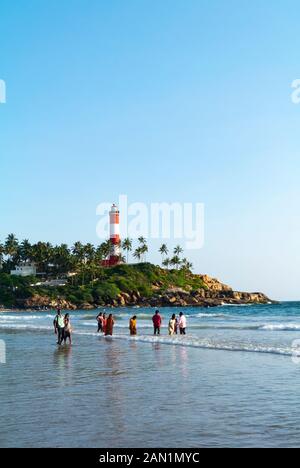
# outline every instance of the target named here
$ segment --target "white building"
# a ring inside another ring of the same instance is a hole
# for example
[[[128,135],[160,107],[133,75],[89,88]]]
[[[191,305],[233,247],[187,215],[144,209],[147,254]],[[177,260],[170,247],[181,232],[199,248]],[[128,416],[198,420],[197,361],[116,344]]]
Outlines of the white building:
[[[24,263],[21,263],[15,267],[15,270],[11,270],[11,275],[18,276],[26,277],[27,276],[36,276],[37,271],[36,267],[34,263],[22,262]]]

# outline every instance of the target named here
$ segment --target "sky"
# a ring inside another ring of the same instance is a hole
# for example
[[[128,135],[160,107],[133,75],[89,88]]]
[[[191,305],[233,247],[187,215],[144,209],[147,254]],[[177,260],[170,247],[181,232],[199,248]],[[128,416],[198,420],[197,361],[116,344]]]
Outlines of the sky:
[[[203,203],[205,207],[205,241],[202,248],[185,252],[197,273],[207,273],[240,290],[264,292],[274,299],[291,300],[300,299],[300,143],[299,139],[300,107],[291,101],[291,82],[300,77],[299,44],[299,2],[289,0],[263,1],[227,0],[87,0],[18,1],[2,0],[0,23],[0,78],[6,82],[6,104],[0,104],[0,242],[12,231],[20,239],[45,240],[55,243],[100,242],[96,234],[98,203],[118,201],[119,194],[126,194],[130,203]],[[158,246],[162,241],[149,239],[149,260],[159,263]],[[170,240],[170,248],[179,242]]]

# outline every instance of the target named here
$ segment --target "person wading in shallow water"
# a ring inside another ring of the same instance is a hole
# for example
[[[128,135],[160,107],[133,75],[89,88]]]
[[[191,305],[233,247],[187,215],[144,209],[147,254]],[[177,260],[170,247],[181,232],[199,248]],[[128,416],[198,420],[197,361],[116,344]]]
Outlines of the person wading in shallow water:
[[[56,344],[61,345],[64,338],[64,331],[65,327],[64,318],[61,313],[61,309],[57,309],[57,314],[55,317],[53,324],[54,324],[54,328],[55,334],[59,335],[58,336],[58,340]]]
[[[112,314],[110,314],[106,322],[105,332],[105,336],[111,336],[113,335],[113,331],[114,321]]]
[[[186,327],[187,323],[185,315],[184,316],[183,312],[180,312],[179,317],[179,328],[181,336],[186,334]]]
[[[169,334],[169,335],[173,335],[175,334],[176,322],[176,316],[177,315],[173,314],[169,322],[168,330]]]
[[[64,332],[64,341],[65,345],[68,337],[69,341],[70,345],[72,345],[72,330],[69,313],[67,313],[64,318],[64,325],[65,323]]]
[[[137,318],[138,317],[134,316],[130,319],[129,327],[130,331],[130,335],[134,336],[135,335],[137,334]]]
[[[152,318],[154,329],[154,335],[158,334],[159,335],[160,335],[160,331],[162,320],[161,316],[160,315],[158,310],[157,310]]]
[[[107,314],[103,313],[102,322],[102,331],[105,335],[106,331],[106,327],[107,321],[106,315]]]
[[[99,313],[97,317],[96,318],[96,319],[98,323],[98,329],[97,331],[98,333],[103,331],[103,313]]]

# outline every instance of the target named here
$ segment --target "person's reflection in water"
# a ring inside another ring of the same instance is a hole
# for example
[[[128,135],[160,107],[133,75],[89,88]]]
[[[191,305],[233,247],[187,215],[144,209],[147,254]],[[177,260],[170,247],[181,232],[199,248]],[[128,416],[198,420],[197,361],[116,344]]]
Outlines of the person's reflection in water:
[[[105,348],[101,355],[101,364],[105,371],[105,375],[99,382],[99,404],[103,405],[103,395],[107,395],[110,397],[105,399],[105,412],[109,417],[110,426],[119,428],[117,430],[110,434],[112,444],[117,445],[120,441],[120,435],[126,431],[126,409],[127,405],[130,406],[126,398],[130,398],[126,393],[124,397],[123,391],[124,385],[126,389],[126,357],[121,347],[114,340],[107,340],[105,344]],[[102,422],[100,421],[99,430],[102,430]]]
[[[56,349],[53,354],[54,370],[55,374],[59,380],[61,385],[64,386],[71,383],[72,379],[73,372],[72,359],[71,360],[72,354],[72,346],[64,346]]]
[[[189,350],[184,346],[179,346],[179,349],[178,366],[181,372],[183,381],[187,379],[188,379],[189,369]]]

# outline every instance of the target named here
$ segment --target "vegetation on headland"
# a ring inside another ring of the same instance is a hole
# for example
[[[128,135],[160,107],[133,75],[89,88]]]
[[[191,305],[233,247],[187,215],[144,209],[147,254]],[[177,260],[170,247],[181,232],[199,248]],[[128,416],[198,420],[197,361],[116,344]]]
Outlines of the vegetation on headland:
[[[262,294],[237,293],[227,286],[205,275],[196,275],[191,272],[191,265],[186,259],[181,259],[182,249],[178,245],[174,250],[174,256],[169,259],[167,246],[162,244],[160,251],[164,268],[145,262],[148,249],[145,239],[139,238],[139,246],[132,253],[142,263],[132,264],[122,263],[111,268],[104,267],[100,264],[109,255],[111,247],[108,241],[96,248],[90,244],[84,245],[77,241],[71,249],[65,244],[57,246],[42,242],[32,245],[27,241],[20,242],[11,234],[0,248],[0,260],[2,267],[0,274],[0,307],[30,308],[55,307],[60,305],[64,308],[91,308],[105,306],[158,306],[215,306],[225,302],[232,303],[267,302],[268,298]],[[34,262],[41,277],[21,277],[10,275],[10,271],[20,262]],[[44,280],[51,280],[64,277],[64,286],[49,285]],[[122,243],[127,255],[132,251],[132,242],[128,238]]]

